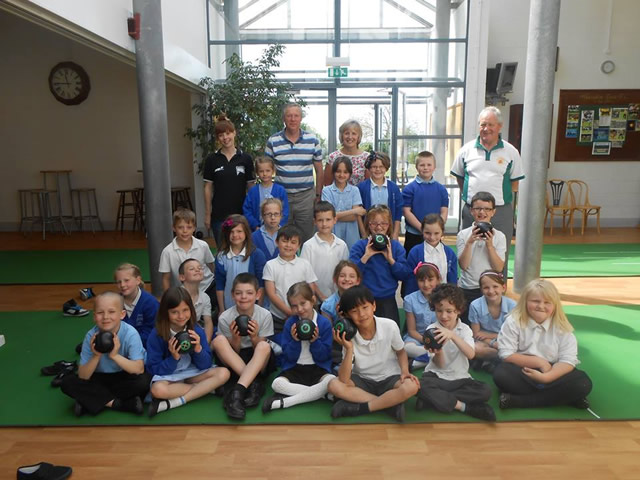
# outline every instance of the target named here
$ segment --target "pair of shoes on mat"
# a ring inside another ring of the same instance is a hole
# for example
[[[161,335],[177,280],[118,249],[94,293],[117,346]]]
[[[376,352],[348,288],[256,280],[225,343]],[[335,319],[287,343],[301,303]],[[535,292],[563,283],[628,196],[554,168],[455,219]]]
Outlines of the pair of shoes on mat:
[[[71,299],[63,304],[62,310],[64,316],[76,317],[80,317],[85,316],[89,314],[89,310],[85,309],[76,303],[75,299]]]
[[[246,408],[244,403],[244,399],[243,392],[239,388],[233,387],[227,392],[223,401],[223,407],[228,416],[233,419],[240,420],[244,420],[246,413]]]
[[[80,296],[83,301],[85,301],[96,296],[96,295],[93,291],[92,287],[85,287],[87,288],[83,288],[79,289]]]
[[[332,418],[338,418],[348,416],[360,416],[360,404],[343,400],[338,400],[333,406],[331,412]],[[404,402],[386,409],[383,411],[395,420],[399,422],[404,422],[405,418],[405,411]]]
[[[65,377],[75,374],[77,367],[74,362],[74,364],[64,368],[52,379],[51,384],[52,387],[60,387]]]
[[[465,413],[471,417],[476,418],[490,422],[495,422],[496,418],[495,413],[492,407],[486,403],[479,403],[471,403],[466,405]]]
[[[30,479],[34,480],[62,480],[68,478],[72,473],[72,468],[68,466],[58,466],[45,462],[37,463],[39,464],[18,467],[17,472],[17,480],[24,480]]]
[[[260,381],[256,379],[250,385],[247,389],[245,396],[243,401],[246,408],[251,408],[257,406],[260,402],[260,400],[265,391],[264,384]]]
[[[46,366],[41,368],[41,374],[47,376],[52,376],[57,375],[66,369],[71,368],[75,369],[77,365],[77,361],[71,361],[61,360],[55,362],[51,365]]]
[[[143,412],[143,402],[139,396],[135,396],[135,397],[124,399],[117,398],[113,400],[112,407],[110,407],[114,410],[133,413],[140,416]]]

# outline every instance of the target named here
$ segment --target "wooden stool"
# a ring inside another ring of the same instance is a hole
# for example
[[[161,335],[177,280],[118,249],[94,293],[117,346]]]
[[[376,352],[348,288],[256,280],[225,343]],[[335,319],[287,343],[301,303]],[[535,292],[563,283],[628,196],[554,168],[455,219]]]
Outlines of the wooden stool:
[[[83,220],[87,220],[90,222],[92,233],[95,234],[94,223],[96,220],[102,232],[104,230],[103,225],[99,216],[98,206],[95,188],[79,188],[71,190],[72,202],[73,207],[74,194],[77,201],[78,211],[78,215],[73,217],[81,232],[83,229]],[[83,215],[83,199],[85,203],[87,214]]]
[[[136,230],[139,220],[139,209],[136,191],[135,189],[125,189],[123,190],[117,190],[119,197],[119,201],[117,211],[117,216],[115,226],[117,231],[119,225],[120,232],[123,233],[125,219],[133,219],[132,230]],[[127,201],[127,194],[131,197]],[[130,211],[126,211],[128,207],[130,207]]]
[[[136,201],[138,212],[138,225],[140,230],[146,233],[145,218],[145,209],[144,190],[143,186],[135,189]]]
[[[190,197],[190,187],[171,187],[171,194],[172,212],[179,208],[185,208],[193,211],[192,203]]]
[[[21,219],[19,231],[22,231],[25,222],[31,223],[31,232],[33,232],[33,227],[35,223],[40,223],[42,227],[43,240],[46,239],[46,227],[48,224],[53,225],[60,224],[60,232],[68,233],[67,229],[59,216],[53,216],[52,213],[50,195],[56,193],[56,190],[36,189],[23,189],[19,190],[20,200]]]

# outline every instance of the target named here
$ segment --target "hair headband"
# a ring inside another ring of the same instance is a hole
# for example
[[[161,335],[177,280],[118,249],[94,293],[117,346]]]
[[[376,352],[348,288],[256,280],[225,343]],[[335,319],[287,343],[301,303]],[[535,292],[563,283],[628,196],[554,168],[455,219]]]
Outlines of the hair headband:
[[[504,277],[502,273],[500,272],[488,271],[482,272],[479,278],[480,279],[486,276],[492,276],[500,278],[503,282],[504,281]]]
[[[417,275],[418,270],[422,267],[425,266],[430,268],[434,270],[440,277],[441,275],[438,266],[433,263],[420,261],[416,266],[413,271],[414,275]]]

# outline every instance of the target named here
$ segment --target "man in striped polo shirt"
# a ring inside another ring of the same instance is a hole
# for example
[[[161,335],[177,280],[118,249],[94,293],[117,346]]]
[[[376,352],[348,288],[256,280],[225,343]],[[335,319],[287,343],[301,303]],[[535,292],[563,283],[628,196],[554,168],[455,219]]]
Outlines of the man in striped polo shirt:
[[[276,172],[275,181],[286,189],[290,208],[289,223],[295,225],[303,234],[301,244],[313,236],[313,212],[315,200],[320,198],[322,189],[322,151],[315,135],[300,128],[303,116],[302,109],[299,104],[287,104],[283,111],[284,130],[273,135],[267,140],[265,155],[273,158],[276,165]],[[314,169],[316,181],[314,186]]]

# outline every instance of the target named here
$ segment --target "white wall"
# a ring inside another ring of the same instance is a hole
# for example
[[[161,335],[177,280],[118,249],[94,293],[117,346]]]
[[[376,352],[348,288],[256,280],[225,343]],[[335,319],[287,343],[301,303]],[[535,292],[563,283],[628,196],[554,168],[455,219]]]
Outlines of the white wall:
[[[637,21],[640,16],[640,3],[636,0],[562,0],[558,42],[560,53],[554,88],[554,105],[558,105],[559,89],[612,89],[639,88],[640,65],[636,39]],[[555,137],[558,112],[554,110],[551,145],[551,160],[548,178],[576,178],[586,181],[590,186],[590,202],[602,205],[601,222],[603,226],[637,226],[640,220],[640,162],[555,162]],[[505,118],[504,135],[508,140],[509,104],[523,103],[528,31],[529,0],[491,0],[488,58],[488,67],[498,62],[518,61],[518,68],[513,94],[508,94],[510,101],[504,107],[500,106]],[[603,74],[600,70],[601,63],[608,58],[616,63],[616,70],[610,75]],[[609,4],[613,5],[611,32],[610,54],[604,54],[607,42]]]
[[[194,84],[205,76],[213,76],[207,65],[207,46],[205,4],[205,0],[162,0],[162,14],[164,57],[165,69]],[[134,11],[132,0],[30,0],[29,3],[53,13],[85,29],[130,52],[135,52],[135,41],[127,34],[127,18],[132,16]]]
[[[16,229],[19,220],[18,189],[40,187],[42,183],[41,169],[71,169],[74,187],[96,187],[102,220],[109,226],[115,222],[117,201],[115,190],[142,186],[142,175],[136,171],[142,166],[140,141],[136,73],[134,68],[8,13],[0,11],[0,90],[2,94],[0,113],[0,143],[2,150],[0,177],[5,180],[5,188],[0,189],[0,229]],[[167,94],[169,140],[172,185],[184,185],[194,187],[191,143],[184,135],[185,128],[191,124],[191,93],[168,83]],[[67,106],[55,100],[48,88],[47,80],[50,70],[57,62],[71,60],[84,67],[90,77],[91,91],[87,100],[78,106]]]

